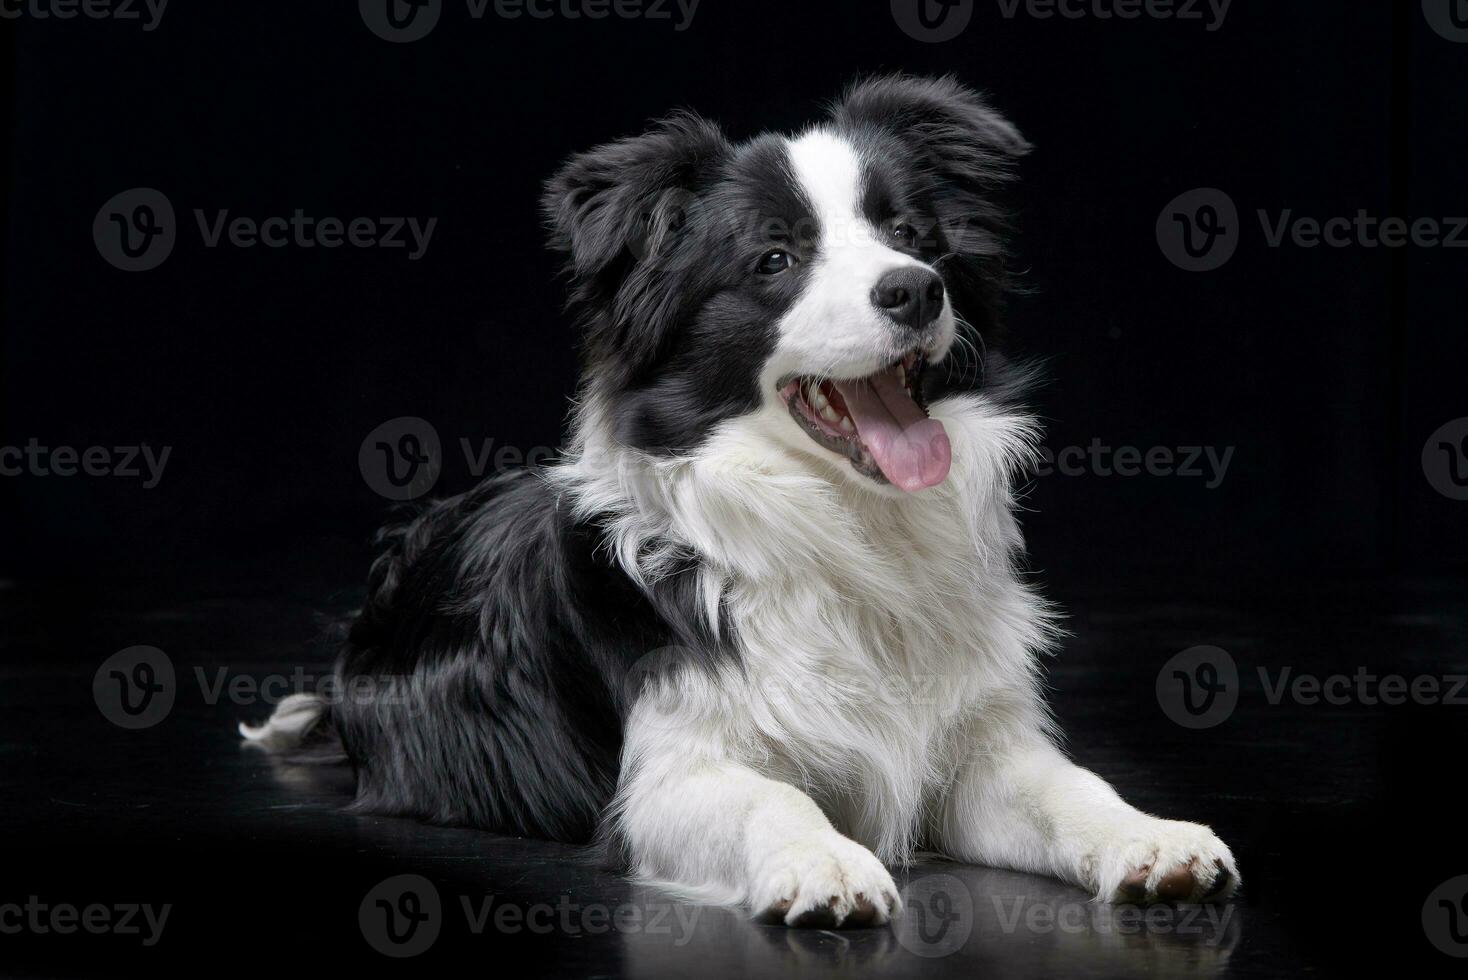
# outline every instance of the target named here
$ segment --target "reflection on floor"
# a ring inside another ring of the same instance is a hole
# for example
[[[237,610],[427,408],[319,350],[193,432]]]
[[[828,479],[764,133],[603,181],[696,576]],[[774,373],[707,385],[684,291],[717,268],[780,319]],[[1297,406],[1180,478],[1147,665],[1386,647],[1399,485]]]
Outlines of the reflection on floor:
[[[210,599],[165,605],[139,598],[89,601],[80,613],[69,595],[0,590],[4,660],[0,670],[0,829],[7,843],[0,893],[0,971],[7,975],[92,976],[164,968],[262,976],[276,968],[380,969],[393,956],[428,969],[470,964],[493,975],[644,977],[722,976],[1149,977],[1285,976],[1359,968],[1383,948],[1415,977],[1449,974],[1455,933],[1426,919],[1432,889],[1468,871],[1468,850],[1442,769],[1462,750],[1466,707],[1416,697],[1393,705],[1358,679],[1341,701],[1313,701],[1293,685],[1298,676],[1468,674],[1462,586],[1445,583],[1388,591],[1343,588],[1266,601],[1165,602],[1120,594],[1072,605],[1074,638],[1050,669],[1055,703],[1073,754],[1150,812],[1208,822],[1236,849],[1246,892],[1229,906],[1146,910],[1091,905],[1082,892],[1045,878],[924,859],[899,875],[910,909],[891,929],[810,933],[754,924],[739,912],[685,904],[602,871],[575,848],[347,813],[349,773],[282,765],[238,745],[232,726],[318,676],[328,655],[317,641],[323,621],[314,608],[278,598]],[[1176,653],[1202,644],[1225,649],[1239,672],[1237,705],[1206,730],[1175,724],[1159,700],[1158,672]],[[135,644],[165,652],[175,698],[162,720],[138,730],[115,725],[92,688],[99,663]],[[1360,924],[1335,904],[1373,903]]]

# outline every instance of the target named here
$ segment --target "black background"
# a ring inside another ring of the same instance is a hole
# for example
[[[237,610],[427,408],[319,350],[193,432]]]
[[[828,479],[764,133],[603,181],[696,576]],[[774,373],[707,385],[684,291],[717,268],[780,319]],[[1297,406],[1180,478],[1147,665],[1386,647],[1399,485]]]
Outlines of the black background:
[[[1234,3],[1218,31],[1199,21],[1003,18],[996,3],[980,3],[965,34],[945,44],[918,43],[897,29],[884,2],[830,5],[704,0],[685,32],[669,21],[472,20],[453,2],[426,40],[396,46],[371,35],[350,3],[170,6],[156,31],[104,20],[5,24],[17,51],[8,247],[2,444],[173,446],[160,486],[119,478],[20,477],[0,481],[7,520],[0,561],[11,576],[217,575],[221,562],[363,541],[384,510],[357,470],[357,448],[378,423],[409,414],[433,422],[447,447],[442,493],[472,483],[458,440],[529,449],[559,445],[577,367],[554,258],[544,249],[536,207],[540,183],[567,154],[639,129],[675,106],[696,107],[738,137],[804,125],[855,76],[876,71],[950,72],[987,91],[1038,147],[1022,168],[1016,264],[1032,292],[1012,304],[1013,348],[1048,360],[1048,383],[1034,396],[1052,446],[1236,447],[1225,480],[1053,475],[1034,482],[1026,524],[1037,567],[1061,584],[1112,583],[1155,573],[1221,583],[1462,568],[1468,507],[1437,494],[1422,476],[1420,449],[1437,426],[1468,413],[1460,281],[1468,250],[1268,247],[1256,214],[1435,217],[1468,214],[1461,176],[1468,140],[1461,104],[1468,49],[1433,34],[1417,4]],[[426,256],[412,263],[403,249],[204,248],[193,210],[263,219],[299,209],[313,217],[437,217]],[[1168,201],[1194,187],[1220,187],[1238,204],[1243,230],[1236,257],[1215,273],[1183,273],[1161,255],[1153,226]],[[178,212],[179,245],[159,269],[125,274],[101,260],[91,222],[104,201],[134,186],[161,189]]]
[[[1011,302],[1012,352],[1045,360],[1047,381],[1032,396],[1052,447],[1234,447],[1226,479],[1044,475],[1030,483],[1024,520],[1036,574],[1050,596],[1082,612],[1054,680],[1060,718],[1100,772],[1140,778],[1125,762],[1173,744],[1197,794],[1212,793],[1251,881],[1257,936],[1274,928],[1315,961],[1353,962],[1353,921],[1326,901],[1398,893],[1386,935],[1420,947],[1419,896],[1463,864],[1459,811],[1443,805],[1441,765],[1463,746],[1459,711],[1259,711],[1184,744],[1151,703],[1156,663],[1191,642],[1223,642],[1245,663],[1282,662],[1313,670],[1461,668],[1468,504],[1436,493],[1422,471],[1422,447],[1439,425],[1468,415],[1468,338],[1461,299],[1468,250],[1268,247],[1257,216],[1468,216],[1468,47],[1437,36],[1416,3],[1234,0],[1220,30],[1178,20],[1006,19],[990,0],[959,39],[926,45],[897,29],[885,0],[844,3],[702,0],[687,31],[670,22],[471,19],[451,0],[429,38],[395,46],[370,33],[352,3],[174,3],[155,32],[111,21],[0,22],[12,58],[0,445],[173,447],[159,486],[121,478],[0,476],[0,590],[23,594],[25,630],[4,644],[6,677],[31,663],[72,662],[85,677],[115,648],[156,641],[187,661],[306,660],[312,610],[346,605],[364,577],[369,537],[389,507],[358,472],[358,448],[376,425],[409,414],[431,421],[446,446],[440,494],[473,484],[458,441],[528,450],[559,445],[578,369],[555,258],[542,247],[539,185],[568,154],[642,129],[648,119],[684,105],[721,122],[733,138],[805,125],[856,76],[881,71],[948,73],[987,91],[1035,145],[1016,191],[1016,259],[1028,291]],[[310,216],[438,218],[426,256],[410,263],[403,250],[203,247],[193,209],[263,219],[302,210]],[[137,755],[95,716],[84,685],[65,687],[90,726],[22,755],[53,803],[77,795],[64,767],[88,750],[159,802],[172,773],[142,770],[177,750],[161,733]],[[1217,272],[1187,273],[1167,262],[1154,235],[1159,213],[1179,194],[1202,186],[1225,190],[1243,217],[1237,254]],[[103,202],[135,186],[160,189],[178,212],[178,246],[157,270],[122,273],[101,258],[91,228]],[[217,889],[210,856],[233,845],[244,865],[299,861],[368,881],[347,846],[312,856],[283,829],[240,845],[236,824],[221,820],[178,852],[177,888]],[[58,876],[50,856],[99,831],[82,816],[56,821],[39,807],[18,881],[61,881],[89,895],[86,864]],[[289,602],[290,617],[262,622],[255,606],[209,605],[119,628],[104,610],[121,594],[132,611],[213,595]],[[193,711],[212,740],[187,749],[177,786],[194,787],[231,737],[215,714]],[[1408,632],[1416,612],[1397,595],[1430,595],[1440,647]],[[224,904],[241,921],[278,892],[263,878]],[[113,882],[165,873],[138,857],[112,868]],[[42,724],[20,691],[4,701],[11,721]],[[172,840],[173,825],[136,818],[126,830]],[[1142,796],[1179,810],[1180,787],[1147,786]],[[1188,603],[1243,596],[1212,619]],[[1267,973],[1273,946],[1250,961]]]

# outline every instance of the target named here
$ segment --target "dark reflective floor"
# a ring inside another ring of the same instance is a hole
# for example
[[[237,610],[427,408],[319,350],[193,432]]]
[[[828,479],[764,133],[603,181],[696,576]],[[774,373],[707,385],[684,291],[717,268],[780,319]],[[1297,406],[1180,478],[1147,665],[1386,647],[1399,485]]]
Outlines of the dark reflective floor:
[[[91,590],[40,592],[5,582],[0,694],[0,972],[7,976],[91,976],[180,970],[231,975],[379,970],[406,951],[410,968],[471,969],[488,976],[647,977],[682,976],[1167,977],[1332,976],[1385,967],[1414,977],[1464,975],[1468,921],[1428,898],[1468,867],[1462,799],[1468,706],[1453,704],[1452,675],[1468,673],[1463,583],[1423,583],[1389,589],[1363,584],[1273,594],[1273,598],[1161,599],[1162,591],[1069,598],[1074,637],[1050,667],[1054,700],[1074,754],[1146,810],[1211,823],[1237,852],[1245,893],[1229,907],[1148,911],[1093,907],[1078,890],[1033,876],[924,860],[902,874],[912,912],[888,930],[801,933],[753,924],[734,911],[685,905],[602,872],[565,846],[344,814],[350,786],[341,773],[285,767],[239,746],[232,728],[319,671],[328,614],[352,604],[352,591],[298,583],[231,595],[214,586],[181,587],[173,601]],[[1218,725],[1195,731],[1171,721],[1158,698],[1157,674],[1175,653],[1201,644],[1226,649],[1238,668],[1237,705]],[[93,693],[94,674],[107,656],[137,644],[164,650],[174,671],[174,705],[158,723],[134,731],[111,722]],[[1299,676],[1357,675],[1439,678],[1437,704],[1422,692],[1395,705],[1368,681],[1334,685],[1338,703],[1313,703]]]

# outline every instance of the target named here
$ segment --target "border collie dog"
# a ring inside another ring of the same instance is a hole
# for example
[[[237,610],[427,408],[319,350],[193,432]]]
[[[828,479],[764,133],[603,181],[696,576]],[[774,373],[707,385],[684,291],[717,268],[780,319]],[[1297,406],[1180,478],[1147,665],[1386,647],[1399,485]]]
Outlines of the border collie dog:
[[[1025,580],[1014,485],[1034,458],[1037,430],[993,357],[978,371],[978,341],[996,328],[1004,286],[1005,215],[994,203],[1028,144],[983,98],[952,80],[893,76],[862,81],[808,130],[732,143],[715,124],[687,112],[661,119],[646,133],[576,155],[548,182],[543,201],[552,247],[566,256],[572,304],[584,331],[585,361],[568,450],[554,465],[495,478],[383,531],[367,594],[335,667],[336,696],[295,694],[245,737],[287,756],[330,745],[356,769],[358,811],[604,846],[626,871],[697,900],[745,905],[765,921],[821,927],[883,924],[901,905],[889,868],[922,847],[961,860],[1058,876],[1107,901],[1209,900],[1229,897],[1240,879],[1230,850],[1205,826],[1146,815],[1062,753],[1040,689],[1039,660],[1056,633],[1048,608]]]

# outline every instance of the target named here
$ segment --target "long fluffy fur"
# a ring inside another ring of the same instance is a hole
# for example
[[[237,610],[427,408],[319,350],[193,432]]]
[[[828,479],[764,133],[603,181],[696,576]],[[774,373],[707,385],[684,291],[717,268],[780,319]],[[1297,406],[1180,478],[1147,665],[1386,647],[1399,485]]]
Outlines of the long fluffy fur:
[[[1060,875],[1108,899],[1140,887],[1144,896],[1222,891],[1238,880],[1231,854],[1206,828],[1142,815],[1060,754],[1039,681],[1041,657],[1056,636],[1052,611],[1024,580],[1014,487],[1035,456],[1037,423],[1014,404],[1015,373],[990,356],[981,375],[951,370],[959,352],[997,331],[1004,286],[1004,214],[991,200],[1028,146],[1009,123],[955,81],[887,77],[854,87],[823,124],[793,138],[763,136],[736,146],[713,125],[686,112],[571,160],[548,185],[545,206],[553,246],[567,254],[573,307],[586,335],[587,366],[566,458],[547,469],[497,478],[458,498],[433,503],[381,535],[367,595],[337,665],[335,697],[297,696],[244,736],[274,752],[335,738],[357,772],[357,809],[614,847],[631,873],[703,899],[743,903],[796,925],[883,921],[901,906],[885,864],[905,862],[920,844],[970,859]],[[913,383],[952,443],[948,478],[918,493],[901,493],[806,436],[792,419],[790,377],[861,378],[885,367],[918,337],[938,363]],[[932,321],[903,328],[873,304],[874,282],[892,269],[938,272],[947,290]],[[751,274],[751,256],[770,246],[734,218],[772,212],[806,222],[805,263],[777,280]],[[922,214],[933,222],[928,247],[884,237],[888,214]]]

